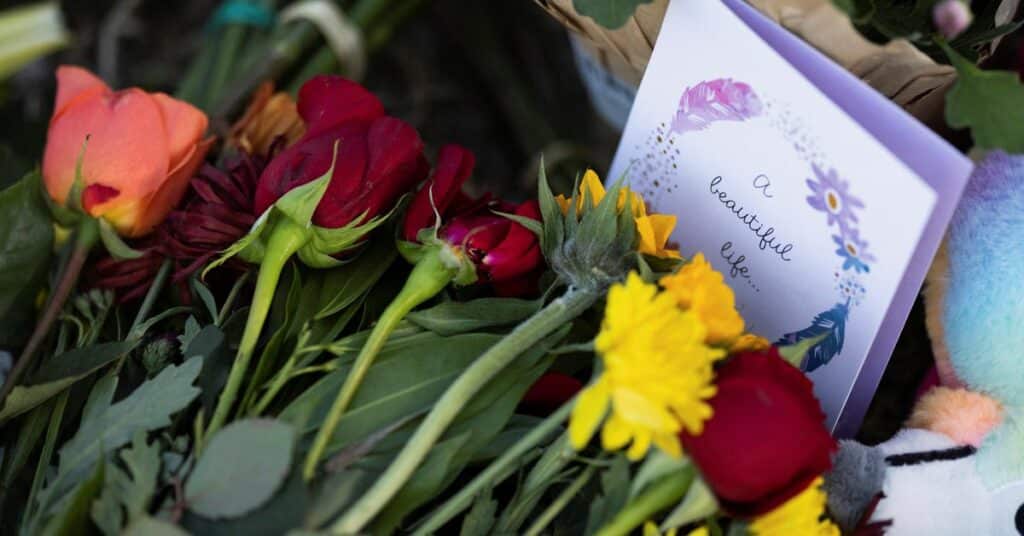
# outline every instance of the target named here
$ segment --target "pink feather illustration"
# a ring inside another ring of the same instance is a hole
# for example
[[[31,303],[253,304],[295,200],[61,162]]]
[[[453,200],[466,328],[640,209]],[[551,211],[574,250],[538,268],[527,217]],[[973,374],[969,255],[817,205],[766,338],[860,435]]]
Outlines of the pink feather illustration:
[[[762,110],[762,104],[750,85],[727,78],[720,78],[701,82],[685,90],[680,99],[678,108],[671,125],[671,131],[680,133],[703,130],[715,121],[742,121],[759,115]]]

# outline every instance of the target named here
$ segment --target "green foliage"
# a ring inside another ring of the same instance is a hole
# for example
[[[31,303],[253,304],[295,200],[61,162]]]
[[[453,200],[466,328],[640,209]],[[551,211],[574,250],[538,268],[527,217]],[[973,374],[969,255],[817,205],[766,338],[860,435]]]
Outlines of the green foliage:
[[[573,8],[581,14],[591,17],[599,24],[609,29],[616,29],[624,25],[632,16],[638,6],[649,3],[653,0],[573,0]]]
[[[138,433],[162,428],[170,424],[170,416],[189,405],[199,391],[192,385],[201,368],[202,358],[196,357],[179,366],[168,366],[156,377],[143,383],[120,402],[112,403],[118,381],[117,376],[107,375],[96,383],[84,407],[78,430],[60,449],[57,471],[38,495],[35,516],[26,520],[23,526],[28,528],[27,533],[34,533],[40,522],[47,517],[67,510],[63,506],[87,478],[89,471],[98,465],[104,465],[105,454],[127,443]],[[86,504],[86,516],[89,510]]]
[[[39,405],[62,391],[77,381],[128,353],[138,345],[138,339],[128,341],[105,343],[72,350],[47,361],[29,379],[24,385],[16,386],[9,395],[0,414],[0,423]]]
[[[661,525],[661,530],[666,531],[683,526],[708,517],[717,512],[720,507],[713,493],[702,478],[696,477],[682,501],[666,516]]]
[[[621,280],[636,263],[635,247],[637,236],[634,218],[629,210],[617,211],[617,201],[624,182],[620,179],[596,206],[586,193],[574,188],[567,213],[563,214],[549,187],[544,167],[541,162],[538,180],[538,198],[544,226],[541,238],[541,245],[548,263],[562,281],[574,287],[600,293],[611,283]],[[577,204],[583,207],[581,215],[577,213]]]
[[[53,241],[53,225],[41,192],[41,178],[38,171],[29,174],[0,193],[0,317],[3,321],[0,325],[0,346],[9,347],[20,346],[31,331],[35,318],[35,301],[48,273]]]
[[[148,516],[141,516],[129,525],[122,534],[122,536],[188,536],[188,533],[177,526]]]
[[[405,316],[408,321],[422,328],[444,336],[515,324],[525,319],[539,310],[542,305],[541,300],[528,300],[512,298],[481,298],[466,302],[448,301],[427,309],[412,312]]]
[[[496,521],[496,516],[498,505],[497,501],[492,499],[490,491],[479,495],[474,502],[472,508],[463,520],[460,532],[460,536],[488,536]]]
[[[594,534],[602,527],[608,524],[627,503],[629,499],[630,487],[630,479],[629,462],[622,454],[615,456],[611,465],[603,471],[600,478],[602,493],[591,503],[585,534]]]
[[[282,422],[269,419],[245,419],[231,423],[213,436],[201,456],[185,487],[185,495],[188,508],[194,512],[208,518],[236,518],[254,510],[271,498],[287,477],[292,458],[294,439],[294,427]]]
[[[981,149],[1001,149],[1016,153],[1024,152],[1024,88],[1016,73],[1005,71],[985,71],[977,67],[948,46],[942,46],[957,70],[958,80],[946,96],[946,120],[953,128],[970,128],[975,144]]]
[[[127,525],[133,525],[137,522],[145,523],[146,512],[156,490],[160,468],[160,447],[158,443],[147,444],[144,431],[138,430],[134,436],[131,447],[121,450],[120,457],[126,469],[122,469],[113,463],[106,465],[105,481],[98,499],[92,504],[91,511],[93,522],[108,536],[116,536],[122,534]]]
[[[392,242],[379,235],[370,240],[366,250],[361,252],[357,258],[351,262],[327,271],[324,276],[323,286],[320,294],[323,298],[314,318],[322,319],[335,314],[355,303],[380,279],[397,256],[397,251]]]

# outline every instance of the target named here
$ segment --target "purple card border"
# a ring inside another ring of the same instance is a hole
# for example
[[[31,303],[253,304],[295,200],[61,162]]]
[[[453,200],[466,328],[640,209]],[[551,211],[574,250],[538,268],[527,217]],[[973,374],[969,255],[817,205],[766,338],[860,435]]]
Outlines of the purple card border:
[[[838,68],[834,62],[741,0],[722,0],[737,16],[834,102],[928,184],[937,194],[936,204],[865,360],[839,415],[833,431],[838,437],[853,437],[858,430],[905,323],[972,169],[971,161],[944,140],[893,103],[844,69]]]

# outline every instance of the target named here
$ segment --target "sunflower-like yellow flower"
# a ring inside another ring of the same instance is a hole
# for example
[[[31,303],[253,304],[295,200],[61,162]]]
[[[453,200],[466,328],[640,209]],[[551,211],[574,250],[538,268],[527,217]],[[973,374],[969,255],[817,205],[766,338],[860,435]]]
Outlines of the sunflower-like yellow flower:
[[[826,494],[822,488],[823,478],[819,476],[809,487],[777,508],[760,516],[751,523],[749,527],[750,533],[755,536],[788,536],[792,535],[821,536],[840,536],[840,531],[836,525],[825,517],[825,510],[827,499]]]
[[[725,351],[705,345],[706,328],[694,312],[679,310],[673,296],[644,281],[633,271],[624,284],[613,285],[609,291],[603,324],[595,342],[595,349],[602,358],[604,369],[600,377],[580,394],[571,416],[569,427],[570,442],[578,451],[587,444],[610,409],[610,413],[602,428],[601,441],[606,450],[618,450],[632,442],[626,454],[631,460],[639,460],[646,454],[652,442],[669,455],[680,457],[681,449],[677,434],[684,427],[692,434],[702,433],[704,423],[711,415],[711,407],[706,401],[715,394],[712,364],[725,355]]]
[[[735,297],[733,291],[724,281],[722,274],[715,270],[702,254],[699,253],[676,273],[662,278],[660,283],[676,300],[680,307],[694,312],[707,328],[707,343],[716,346],[728,346],[742,334],[744,327],[744,321],[735,308]]]
[[[648,214],[644,200],[640,195],[626,188],[621,188],[617,202],[617,210],[622,212],[628,200],[636,225],[639,241],[638,252],[655,257],[679,259],[680,255],[678,250],[666,248],[667,242],[678,220],[675,216],[663,214]],[[585,196],[589,201],[589,208],[596,206],[606,196],[606,191],[598,175],[593,170],[587,169],[580,184],[580,195],[577,199],[577,214],[584,210],[583,200]],[[560,194],[556,199],[564,214],[568,212],[570,200]]]

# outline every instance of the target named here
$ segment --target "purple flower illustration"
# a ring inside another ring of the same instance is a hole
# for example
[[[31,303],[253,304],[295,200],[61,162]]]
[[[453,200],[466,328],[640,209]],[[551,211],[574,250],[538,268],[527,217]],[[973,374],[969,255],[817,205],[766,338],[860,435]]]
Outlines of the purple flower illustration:
[[[858,230],[851,228],[838,235],[832,235],[833,241],[837,244],[838,248],[836,252],[839,256],[845,259],[842,268],[845,270],[853,269],[859,272],[869,272],[870,270],[868,263],[874,263],[875,257],[867,252],[868,243],[860,239]]]
[[[671,125],[671,131],[679,133],[703,130],[715,121],[742,121],[761,114],[763,104],[748,84],[727,78],[721,78],[702,82],[686,89],[680,99],[678,108]]]
[[[849,183],[840,179],[835,169],[830,168],[826,173],[815,164],[811,164],[818,181],[809,179],[806,181],[813,193],[805,199],[812,208],[825,212],[828,216],[828,225],[838,224],[841,232],[845,233],[851,224],[859,221],[853,209],[864,208],[864,203],[849,193]]]

